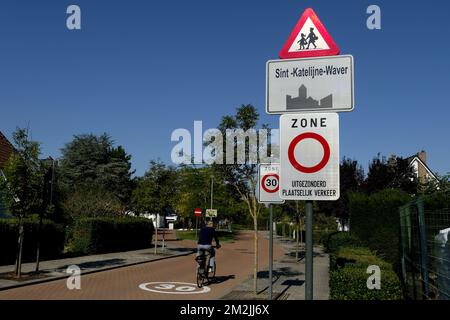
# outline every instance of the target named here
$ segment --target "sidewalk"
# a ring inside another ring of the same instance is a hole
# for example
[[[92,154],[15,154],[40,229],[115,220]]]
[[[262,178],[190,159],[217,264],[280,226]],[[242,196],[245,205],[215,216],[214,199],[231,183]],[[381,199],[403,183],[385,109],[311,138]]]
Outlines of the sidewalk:
[[[288,238],[274,237],[274,241],[283,246],[285,252],[284,256],[273,264],[273,299],[284,300],[305,300],[305,272],[304,245],[300,245],[298,259],[296,259],[296,242]],[[314,247],[314,276],[313,292],[314,300],[328,300],[329,294],[329,259],[328,254],[324,253],[322,247]],[[268,299],[268,288],[269,284],[268,275],[268,268],[258,272],[258,296],[253,295],[253,280],[252,276],[221,298],[224,300],[264,300]],[[268,232],[264,235],[268,240]]]
[[[159,260],[192,254],[196,250],[191,248],[182,241],[173,241],[165,244],[165,251],[161,252],[162,250],[160,241],[158,241],[158,250],[156,256],[154,253],[154,248],[123,252],[112,253],[84,256],[63,259],[44,261],[40,262],[40,271],[39,275],[28,279],[26,274],[34,271],[36,263],[26,263],[22,264],[22,272],[25,276],[22,280],[4,279],[0,278],[0,291],[7,289],[66,278],[71,275],[66,273],[67,268],[72,265],[76,265],[81,269],[82,275],[117,268],[144,263]],[[14,271],[14,265],[0,266],[0,276]]]

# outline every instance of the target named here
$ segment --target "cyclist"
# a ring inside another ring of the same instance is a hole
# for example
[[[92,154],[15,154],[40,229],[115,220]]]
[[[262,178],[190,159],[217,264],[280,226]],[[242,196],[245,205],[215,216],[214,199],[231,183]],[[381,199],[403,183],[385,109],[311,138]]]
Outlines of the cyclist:
[[[215,230],[213,221],[211,219],[207,224],[207,225],[202,228],[199,234],[197,249],[198,249],[197,253],[197,257],[200,256],[202,250],[208,250],[210,254],[209,267],[208,272],[212,271],[214,265],[215,255],[215,251],[212,245],[212,241],[214,238],[216,245],[217,250],[221,247],[219,241],[216,230]]]

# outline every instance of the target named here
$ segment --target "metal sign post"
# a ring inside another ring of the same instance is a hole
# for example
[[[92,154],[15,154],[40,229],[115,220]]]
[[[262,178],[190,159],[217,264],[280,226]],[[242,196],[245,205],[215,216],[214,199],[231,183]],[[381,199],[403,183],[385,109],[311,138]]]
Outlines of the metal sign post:
[[[162,241],[162,251],[164,254],[165,250],[165,230],[163,227],[162,232],[163,230]]]
[[[198,217],[196,216],[195,220],[196,218],[196,228],[195,226],[196,232],[196,239],[198,239]]]
[[[156,225],[155,232],[155,240],[154,252],[155,256],[157,253],[157,249],[158,233],[158,222],[157,215],[155,221],[156,219],[155,227]]]
[[[279,54],[280,60],[269,60],[266,64],[266,114],[283,114],[280,118],[280,167],[277,179],[280,200],[306,200],[306,238],[305,245],[306,255],[305,296],[307,300],[313,300],[313,201],[334,201],[340,198],[339,155],[339,118],[337,112],[350,111],[354,110],[354,70],[353,55],[339,55],[340,50],[313,9],[307,8],[301,16]],[[272,187],[274,179],[267,178],[265,187]],[[297,225],[297,253],[300,229]],[[265,193],[275,190],[270,188]],[[265,197],[264,192],[260,198]]]
[[[305,283],[305,300],[313,300],[313,201],[338,200],[340,191],[339,160],[339,118],[337,113],[305,113],[303,114],[285,114],[280,117],[281,138],[280,151],[281,168],[280,173],[280,198],[288,200],[306,200],[306,239],[305,248],[306,254]]]
[[[270,234],[269,237],[269,300],[272,300],[273,292],[272,284],[273,280],[273,204],[268,205],[270,209],[269,222],[270,225],[269,230]]]
[[[306,203],[306,242],[305,246],[306,254],[306,262],[305,260],[306,266],[305,271],[306,275],[305,293],[306,300],[313,300],[313,202],[309,199]]]
[[[202,212],[201,208],[195,208],[194,213],[196,221],[196,239],[198,239],[198,221],[199,217],[201,217]]]
[[[258,170],[258,203],[264,203],[269,204],[269,209],[270,213],[269,220],[269,267],[269,295],[268,299],[272,301],[273,295],[273,289],[272,285],[273,281],[273,205],[276,203],[284,203],[284,200],[280,198],[279,193],[279,180],[280,164],[260,164]]]

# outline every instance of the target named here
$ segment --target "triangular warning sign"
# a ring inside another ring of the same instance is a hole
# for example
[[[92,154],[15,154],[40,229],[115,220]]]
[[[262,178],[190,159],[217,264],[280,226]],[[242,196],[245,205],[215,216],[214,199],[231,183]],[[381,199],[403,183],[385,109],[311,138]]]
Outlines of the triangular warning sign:
[[[339,49],[318,17],[311,8],[307,8],[304,12],[294,28],[279,54],[280,59],[301,58],[306,57],[325,56],[338,55],[340,50]]]

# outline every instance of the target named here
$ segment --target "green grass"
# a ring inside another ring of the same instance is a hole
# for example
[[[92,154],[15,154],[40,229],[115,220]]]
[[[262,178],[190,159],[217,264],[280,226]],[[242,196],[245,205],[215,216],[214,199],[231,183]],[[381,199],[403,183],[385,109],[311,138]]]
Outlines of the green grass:
[[[220,242],[225,242],[223,243],[229,242],[233,242],[235,239],[235,232],[219,231],[217,231],[218,236]],[[177,238],[183,240],[197,240],[196,238],[196,234],[195,230],[193,231],[177,231]]]

